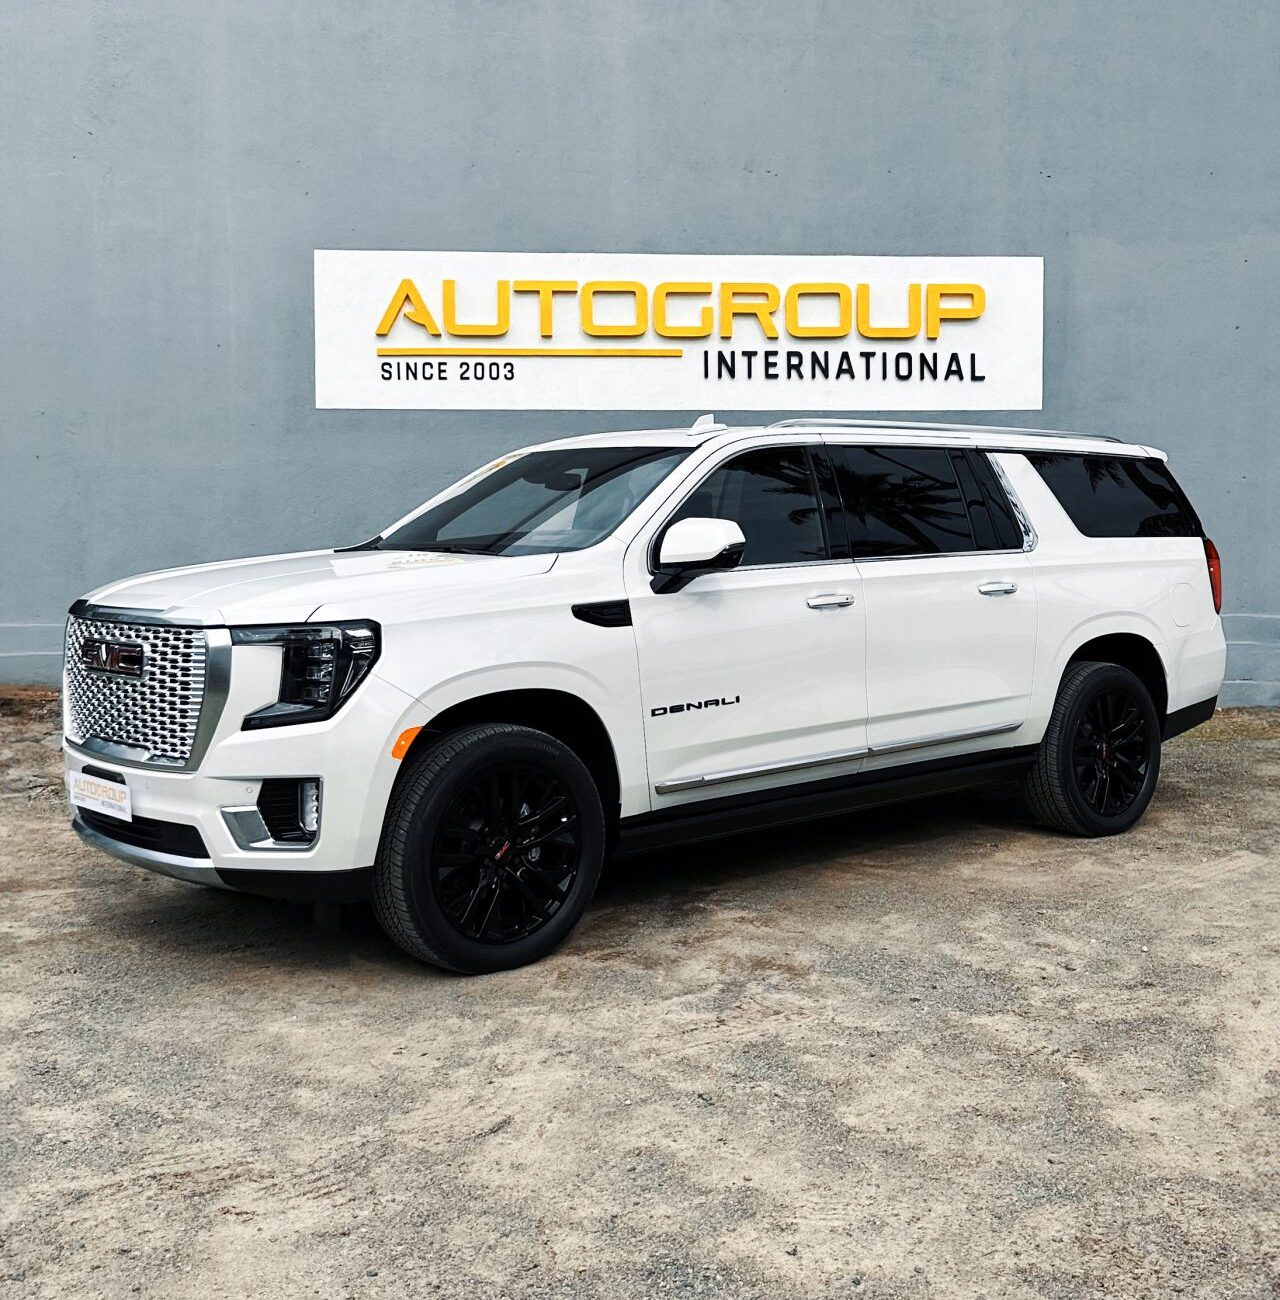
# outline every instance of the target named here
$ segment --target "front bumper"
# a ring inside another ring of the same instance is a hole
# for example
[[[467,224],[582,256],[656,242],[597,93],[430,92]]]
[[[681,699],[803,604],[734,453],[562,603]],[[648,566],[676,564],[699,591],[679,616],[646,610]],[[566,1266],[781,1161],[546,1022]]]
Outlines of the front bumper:
[[[218,888],[231,888],[221,877],[208,859],[183,856],[130,844],[90,827],[77,814],[72,821],[72,827],[84,842],[125,862],[148,869],[175,879]]]
[[[419,722],[416,700],[377,676],[371,674],[339,712],[324,722],[246,732],[239,729],[243,717],[273,695],[278,681],[278,656],[253,646],[235,650],[229,693],[213,735],[196,771],[187,772],[123,762],[63,741],[67,774],[88,768],[121,776],[129,787],[132,810],[138,820],[195,828],[209,856],[204,858],[128,842],[137,835],[115,836],[109,818],[75,819],[74,828],[86,842],[126,862],[186,881],[258,892],[309,895],[311,876],[342,875],[354,889],[353,871],[367,868],[375,859],[384,813],[399,764],[391,755],[391,746],[404,727]],[[306,846],[266,847],[239,843],[222,811],[255,804],[264,781],[272,778],[319,779],[322,787],[321,821],[315,840]]]

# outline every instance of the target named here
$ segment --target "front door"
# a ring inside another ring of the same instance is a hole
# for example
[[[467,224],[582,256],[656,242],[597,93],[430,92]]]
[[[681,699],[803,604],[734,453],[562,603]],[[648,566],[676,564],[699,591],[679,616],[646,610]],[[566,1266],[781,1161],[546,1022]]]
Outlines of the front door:
[[[833,558],[813,461],[806,446],[760,448],[732,455],[712,471],[654,533],[637,540],[646,562],[628,556],[628,591],[638,651],[650,780],[655,808],[855,771],[865,750],[864,609],[858,569],[848,558]],[[651,557],[667,524],[694,516],[736,520],[747,539],[742,561],[735,570],[699,576],[679,592],[655,593],[651,588]]]

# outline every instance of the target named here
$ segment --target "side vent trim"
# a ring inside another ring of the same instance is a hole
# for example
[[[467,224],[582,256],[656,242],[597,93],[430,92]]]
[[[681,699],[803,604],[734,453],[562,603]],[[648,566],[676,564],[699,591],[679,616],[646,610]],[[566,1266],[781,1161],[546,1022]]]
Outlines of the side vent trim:
[[[632,618],[628,599],[576,604],[571,607],[574,617],[582,621],[599,627],[614,628],[632,626]]]

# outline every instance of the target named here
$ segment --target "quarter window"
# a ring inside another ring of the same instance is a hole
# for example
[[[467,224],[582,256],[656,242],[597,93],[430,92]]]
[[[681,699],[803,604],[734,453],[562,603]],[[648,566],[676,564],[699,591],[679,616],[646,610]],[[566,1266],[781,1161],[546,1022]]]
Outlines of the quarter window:
[[[808,453],[801,447],[760,449],[737,456],[711,474],[673,515],[671,522],[687,518],[715,518],[733,520],[742,528],[746,543],[741,565],[794,564],[826,559],[828,554]]]
[[[883,447],[832,445],[830,449],[846,514],[854,558],[920,555],[973,550],[974,538],[950,453],[943,448]]]
[[[1159,459],[1070,453],[1027,453],[1027,459],[1040,474],[1078,530],[1085,536],[1123,538],[1170,536],[1202,536],[1200,521],[1165,464]]]

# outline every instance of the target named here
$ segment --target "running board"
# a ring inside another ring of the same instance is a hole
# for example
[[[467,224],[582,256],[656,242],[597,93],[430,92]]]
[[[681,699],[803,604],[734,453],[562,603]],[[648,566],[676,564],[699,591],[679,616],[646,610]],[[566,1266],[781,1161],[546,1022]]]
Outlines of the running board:
[[[1017,730],[1024,723],[1016,722],[981,729],[950,732],[912,740],[849,750],[814,757],[723,771],[658,783],[654,788],[657,795],[667,795],[745,779],[784,774],[840,764],[871,756],[899,753],[941,745],[984,738]]]
[[[622,819],[614,854],[621,856],[738,833],[799,822],[1020,777],[1034,761],[1038,746],[1028,745],[930,759],[884,768],[826,777],[771,789],[729,794],[684,803],[666,809]]]

